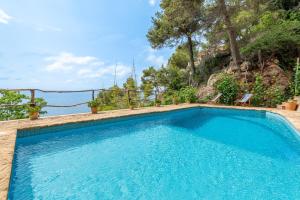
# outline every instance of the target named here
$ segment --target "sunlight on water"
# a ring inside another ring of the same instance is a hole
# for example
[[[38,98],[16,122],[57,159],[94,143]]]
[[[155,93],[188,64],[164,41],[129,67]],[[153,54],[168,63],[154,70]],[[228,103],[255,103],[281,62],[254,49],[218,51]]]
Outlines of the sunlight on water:
[[[217,109],[194,108],[186,110],[106,121],[80,124],[44,129],[34,132],[19,132],[25,134],[39,133],[38,135],[18,138],[17,141],[9,199],[182,199],[300,199],[300,143],[294,132],[285,122],[276,115],[269,115],[264,112]]]

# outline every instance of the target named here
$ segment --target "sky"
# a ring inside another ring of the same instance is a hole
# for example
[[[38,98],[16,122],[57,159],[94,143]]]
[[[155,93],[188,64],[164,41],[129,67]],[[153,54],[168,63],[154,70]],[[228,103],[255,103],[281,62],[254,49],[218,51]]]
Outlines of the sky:
[[[115,66],[117,70],[117,82],[120,86],[132,72],[133,58],[135,62],[137,77],[142,74],[142,70],[150,66],[159,67],[166,62],[173,50],[167,49],[155,50],[151,48],[146,36],[148,30],[151,26],[151,18],[159,8],[159,0],[60,0],[0,0],[0,88],[19,88],[58,89],[78,89],[105,88],[113,86]]]

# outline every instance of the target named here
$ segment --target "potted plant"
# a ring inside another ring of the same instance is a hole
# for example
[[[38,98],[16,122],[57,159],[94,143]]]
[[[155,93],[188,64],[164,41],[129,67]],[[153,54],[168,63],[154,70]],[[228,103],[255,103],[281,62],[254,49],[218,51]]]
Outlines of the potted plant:
[[[98,110],[98,106],[100,106],[100,103],[98,99],[93,99],[95,100],[92,100],[88,102],[88,107],[92,108],[91,109],[92,114],[97,114]]]
[[[161,100],[160,99],[156,99],[155,102],[156,107],[160,107],[161,103]]]
[[[28,111],[29,116],[30,120],[36,120],[40,117],[39,116],[41,109],[39,106],[29,106]]]
[[[28,114],[30,119],[33,120],[37,120],[39,118],[40,114],[42,114],[46,113],[46,111],[42,111],[42,108],[47,105],[46,101],[44,99],[40,98],[36,98],[35,100],[35,104],[29,105],[27,108]]]
[[[285,103],[285,107],[287,111],[288,110],[295,111],[297,107],[297,101],[295,100],[289,100],[289,101]]]

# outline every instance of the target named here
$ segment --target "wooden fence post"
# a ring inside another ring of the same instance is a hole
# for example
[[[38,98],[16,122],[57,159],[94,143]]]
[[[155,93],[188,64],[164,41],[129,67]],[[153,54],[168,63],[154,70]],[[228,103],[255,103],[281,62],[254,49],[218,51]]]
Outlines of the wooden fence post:
[[[96,91],[92,90],[92,100],[95,100],[95,92]]]
[[[31,97],[30,106],[35,106],[35,90],[34,89],[30,89]]]
[[[127,89],[128,101],[129,107],[131,104],[131,99],[130,94],[130,90]]]

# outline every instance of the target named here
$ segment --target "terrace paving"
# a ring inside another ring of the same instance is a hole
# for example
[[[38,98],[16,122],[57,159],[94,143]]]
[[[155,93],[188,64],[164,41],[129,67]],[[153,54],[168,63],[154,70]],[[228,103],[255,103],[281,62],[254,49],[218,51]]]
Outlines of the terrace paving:
[[[268,111],[279,114],[286,118],[298,131],[300,135],[300,112],[292,111],[288,111],[275,109],[265,108],[250,107],[228,106],[219,105],[197,104],[182,104],[178,105],[174,105],[158,107],[141,108],[132,110],[127,109],[121,110],[109,111],[101,112],[98,114],[87,114],[89,113],[49,117],[41,118],[41,119],[33,121],[27,119],[6,121],[0,122],[0,199],[7,199],[7,195],[9,186],[11,172],[12,166],[13,155],[14,153],[17,130],[46,127],[51,126],[82,122],[92,121],[113,118],[150,113],[164,112],[173,110],[189,108],[194,107],[204,107],[227,108],[249,110],[263,110]]]

